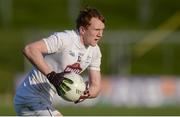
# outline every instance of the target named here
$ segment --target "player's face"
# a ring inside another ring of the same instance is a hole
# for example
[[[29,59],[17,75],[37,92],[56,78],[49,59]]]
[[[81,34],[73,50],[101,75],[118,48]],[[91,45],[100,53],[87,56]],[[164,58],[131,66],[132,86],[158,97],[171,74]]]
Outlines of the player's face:
[[[86,28],[84,30],[83,37],[83,41],[86,46],[96,46],[96,45],[98,42],[102,37],[104,28],[105,28],[105,26],[103,22],[97,18],[92,18],[90,22],[90,25]]]

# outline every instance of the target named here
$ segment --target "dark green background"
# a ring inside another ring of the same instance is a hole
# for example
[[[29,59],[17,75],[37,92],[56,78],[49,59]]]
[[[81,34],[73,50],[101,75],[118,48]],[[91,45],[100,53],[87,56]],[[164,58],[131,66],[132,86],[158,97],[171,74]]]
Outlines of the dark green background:
[[[0,107],[0,114],[5,115],[13,115],[14,113],[12,107],[12,97],[11,97],[14,93],[14,79],[17,74],[24,72],[24,58],[21,51],[26,42],[25,41],[24,37],[26,37],[28,31],[34,33],[38,32],[42,30],[55,31],[61,31],[65,29],[72,29],[75,25],[75,21],[70,18],[68,14],[68,0],[12,0],[12,18],[8,25],[4,25],[2,22],[2,13],[0,19],[0,79],[1,77],[0,86],[0,101],[2,100],[9,101],[10,105],[4,108],[6,104],[1,106]],[[140,0],[79,0],[80,4],[79,9],[83,8],[86,5],[92,6],[97,8],[103,13],[106,18],[106,28],[105,32],[111,30],[125,30],[129,31],[134,30],[146,31],[151,31],[155,29],[165,21],[179,11],[180,7],[180,0],[149,0],[149,4],[151,13],[150,16],[146,22],[141,22],[139,15],[139,4]],[[179,43],[175,44],[161,44],[156,47],[143,57],[139,58],[132,56],[132,64],[131,71],[130,75],[161,75],[165,74],[172,75],[180,75],[180,66]],[[80,110],[72,111],[75,109],[68,108],[68,111],[66,108],[62,108],[62,112],[64,111],[65,115],[131,115],[180,115],[178,109],[168,109],[164,108],[160,109],[144,109],[140,108],[134,109],[117,108],[113,109],[105,108],[91,108],[91,109],[87,108],[80,108]],[[102,63],[102,74],[107,75],[112,74],[114,68],[109,68],[108,62],[108,55],[107,53],[110,47],[105,43],[101,42],[102,52],[104,57]],[[171,47],[173,54],[173,61],[170,69],[164,69],[162,61],[163,57],[161,50],[162,50],[164,46]],[[9,100],[5,97],[10,95]],[[179,31],[179,27],[176,31]],[[134,55],[135,53],[131,54]],[[132,45],[133,48],[133,42]]]

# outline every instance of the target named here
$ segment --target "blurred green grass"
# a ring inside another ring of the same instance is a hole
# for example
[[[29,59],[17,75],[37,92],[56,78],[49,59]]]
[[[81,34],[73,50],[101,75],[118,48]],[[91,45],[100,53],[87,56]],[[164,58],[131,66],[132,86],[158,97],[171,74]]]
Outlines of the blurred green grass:
[[[56,105],[56,109],[60,111],[63,115],[68,116],[180,116],[180,110],[179,112],[180,107],[178,106],[169,106],[165,105],[161,107],[154,107],[149,108],[145,107],[114,107],[106,105],[99,104],[95,106],[89,106],[91,107],[85,106],[77,106],[79,105],[71,106],[66,106]],[[1,100],[0,107],[0,116],[15,116],[16,114],[13,105],[13,99],[12,95],[14,94],[7,94],[3,95],[0,95],[0,102]]]
[[[170,108],[172,107],[164,108],[132,108],[115,107],[79,107],[73,108],[75,107],[67,107],[60,109],[63,114],[69,116],[144,116],[159,116],[176,115],[180,115],[179,108],[180,110],[180,108],[176,107]]]
[[[180,107],[173,107],[149,108],[142,108],[144,107],[138,108],[132,108],[114,107],[81,107],[75,106],[77,107],[66,106],[68,107],[59,107],[58,110],[65,116],[179,116],[180,114],[180,110],[179,112]],[[13,107],[2,106],[1,104],[0,109],[0,115],[3,116],[15,116],[16,114]]]

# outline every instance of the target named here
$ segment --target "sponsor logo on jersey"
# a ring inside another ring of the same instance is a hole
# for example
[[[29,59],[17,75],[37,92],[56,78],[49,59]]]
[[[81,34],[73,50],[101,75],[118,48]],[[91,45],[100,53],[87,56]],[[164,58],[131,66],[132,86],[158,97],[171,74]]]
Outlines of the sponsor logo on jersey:
[[[80,63],[75,63],[71,65],[69,65],[67,66],[64,71],[70,72],[74,72],[78,74],[79,73],[83,70],[82,69],[80,66]]]

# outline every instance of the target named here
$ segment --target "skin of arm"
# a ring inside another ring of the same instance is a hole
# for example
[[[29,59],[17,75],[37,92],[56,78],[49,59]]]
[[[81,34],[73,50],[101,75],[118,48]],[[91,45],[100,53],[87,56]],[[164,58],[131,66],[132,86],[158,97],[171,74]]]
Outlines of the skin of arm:
[[[45,61],[43,57],[43,54],[48,52],[47,48],[44,41],[43,40],[39,40],[39,41],[34,42],[26,45],[23,50],[23,53],[26,58],[35,66],[36,66],[39,71],[40,71],[45,75],[46,75],[52,71],[52,70]]]
[[[100,71],[93,70],[89,70],[89,90],[88,88],[90,96],[89,98],[96,98],[100,92],[101,88],[101,75]]]

